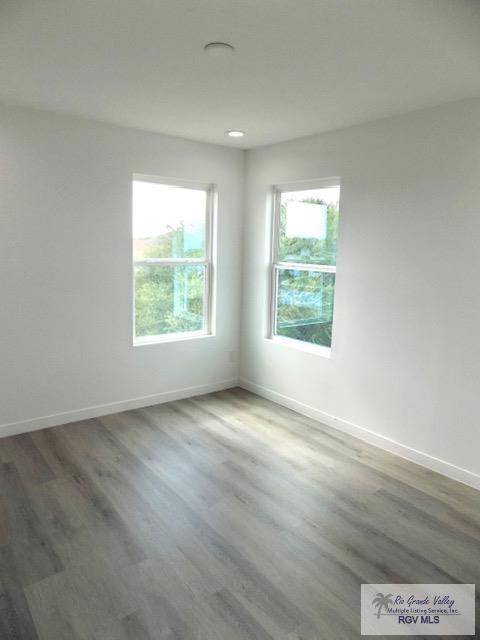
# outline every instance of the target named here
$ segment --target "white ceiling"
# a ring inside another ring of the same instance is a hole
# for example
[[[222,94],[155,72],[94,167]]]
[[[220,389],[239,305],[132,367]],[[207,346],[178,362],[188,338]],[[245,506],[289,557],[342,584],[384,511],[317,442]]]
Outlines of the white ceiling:
[[[128,126],[232,146],[253,147],[459,99],[480,95],[480,0],[0,0],[0,99],[73,113]],[[210,58],[201,51],[206,42],[219,40],[233,43],[237,51],[229,60]],[[241,141],[225,138],[225,129],[242,128],[248,133]]]

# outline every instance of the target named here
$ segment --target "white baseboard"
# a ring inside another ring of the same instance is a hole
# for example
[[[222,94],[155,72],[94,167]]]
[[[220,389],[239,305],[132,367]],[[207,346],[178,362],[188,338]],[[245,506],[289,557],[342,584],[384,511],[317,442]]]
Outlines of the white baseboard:
[[[102,416],[124,411],[153,405],[227,389],[238,385],[238,378],[214,383],[183,388],[140,397],[93,406],[19,421],[0,425],[0,438],[59,425]]]
[[[243,388],[329,426],[337,429],[375,446],[455,480],[463,483],[476,489],[480,489],[480,475],[397,442],[387,437],[355,424],[324,412],[306,404],[240,377],[239,385]]]

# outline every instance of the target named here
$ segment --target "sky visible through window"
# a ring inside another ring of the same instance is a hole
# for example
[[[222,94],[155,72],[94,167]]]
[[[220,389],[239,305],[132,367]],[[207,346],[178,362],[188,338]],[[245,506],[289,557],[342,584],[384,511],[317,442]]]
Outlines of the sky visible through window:
[[[184,226],[203,226],[205,220],[206,192],[202,190],[182,188],[150,182],[135,180],[133,184],[133,239],[142,239],[163,236],[169,229]]]

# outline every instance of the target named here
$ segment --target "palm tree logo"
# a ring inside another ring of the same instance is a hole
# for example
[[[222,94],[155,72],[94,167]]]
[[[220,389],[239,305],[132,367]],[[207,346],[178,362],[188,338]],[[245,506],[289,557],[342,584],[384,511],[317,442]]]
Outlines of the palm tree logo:
[[[377,593],[375,598],[373,599],[372,604],[378,609],[377,614],[377,618],[380,618],[382,607],[386,610],[389,606],[393,605],[392,594],[383,595],[382,593]]]

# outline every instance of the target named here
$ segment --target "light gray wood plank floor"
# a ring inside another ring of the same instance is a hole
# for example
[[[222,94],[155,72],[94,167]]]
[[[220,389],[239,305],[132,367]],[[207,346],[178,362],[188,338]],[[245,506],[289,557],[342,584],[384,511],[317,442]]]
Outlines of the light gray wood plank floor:
[[[360,637],[360,584],[369,582],[430,583],[480,583],[480,492],[396,457],[240,389],[235,389],[7,438],[0,441],[0,640],[343,640]]]

